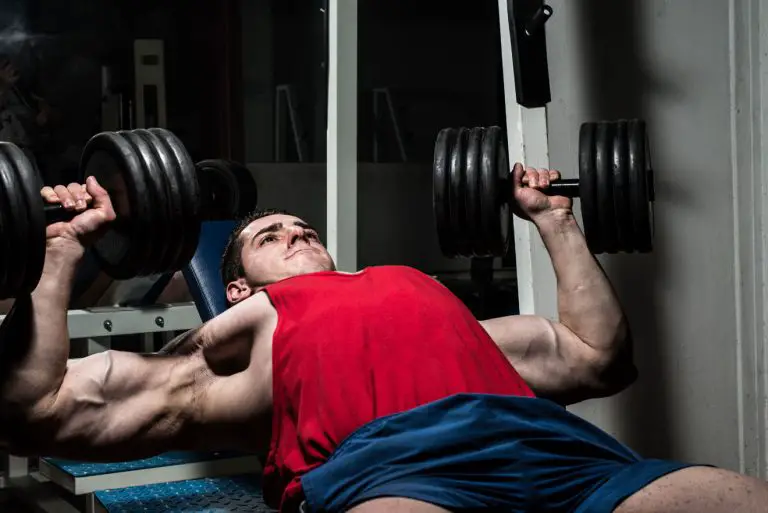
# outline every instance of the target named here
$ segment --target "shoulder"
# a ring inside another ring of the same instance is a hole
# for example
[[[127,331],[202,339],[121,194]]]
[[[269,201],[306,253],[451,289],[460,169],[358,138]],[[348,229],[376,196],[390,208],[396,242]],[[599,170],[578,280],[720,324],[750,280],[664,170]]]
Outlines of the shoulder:
[[[211,345],[211,338],[215,339],[217,333],[230,333],[247,331],[251,328],[255,329],[268,318],[273,309],[271,302],[266,292],[262,291],[230,308],[201,326],[187,331],[174,338],[159,350],[157,354],[164,355],[180,355],[191,354],[205,344],[207,339]]]

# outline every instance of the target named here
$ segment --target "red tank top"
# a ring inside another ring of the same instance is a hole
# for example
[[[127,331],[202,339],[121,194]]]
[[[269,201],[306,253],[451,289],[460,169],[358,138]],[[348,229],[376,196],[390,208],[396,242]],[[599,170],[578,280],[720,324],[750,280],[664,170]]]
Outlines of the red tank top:
[[[299,477],[324,462],[344,438],[363,425],[379,417],[403,411],[458,393],[484,393],[533,396],[532,392],[465,305],[445,287],[430,277],[412,268],[398,266],[370,267],[357,274],[322,272],[293,277],[268,286],[267,292],[279,316],[273,340],[273,414],[271,443],[263,474],[264,498],[269,505],[286,511],[295,510],[302,497]]]

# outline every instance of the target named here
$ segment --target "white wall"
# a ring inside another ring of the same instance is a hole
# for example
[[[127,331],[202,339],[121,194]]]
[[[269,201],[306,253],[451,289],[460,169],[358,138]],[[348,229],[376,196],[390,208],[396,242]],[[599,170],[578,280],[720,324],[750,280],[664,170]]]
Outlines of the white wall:
[[[600,258],[617,289],[631,320],[640,379],[630,390],[617,397],[578,405],[572,410],[594,421],[645,455],[705,462],[730,468],[760,471],[761,465],[748,461],[765,432],[748,432],[761,426],[753,392],[739,387],[754,376],[751,366],[762,353],[751,354],[757,334],[754,327],[763,317],[745,315],[737,302],[753,292],[742,288],[743,280],[752,281],[750,257],[735,250],[735,236],[741,236],[745,254],[762,245],[749,209],[761,207],[753,204],[751,156],[760,155],[741,136],[751,137],[753,111],[760,106],[751,97],[750,44],[757,40],[757,17],[748,14],[759,5],[759,1],[689,0],[550,0],[555,12],[547,27],[553,99],[548,111],[551,165],[576,176],[579,123],[590,120],[641,117],[648,121],[656,183],[655,249],[653,255],[615,255]],[[759,394],[763,386],[750,383]]]

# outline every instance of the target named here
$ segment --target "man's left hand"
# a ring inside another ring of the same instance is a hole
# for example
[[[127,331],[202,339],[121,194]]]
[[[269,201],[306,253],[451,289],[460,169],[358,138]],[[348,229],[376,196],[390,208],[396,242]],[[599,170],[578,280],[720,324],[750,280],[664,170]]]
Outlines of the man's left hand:
[[[560,211],[570,214],[572,207],[572,199],[562,196],[549,196],[538,190],[548,187],[551,181],[560,179],[560,173],[555,170],[524,168],[521,163],[516,163],[512,169],[513,196],[514,200],[513,212],[521,218],[534,222],[541,216]]]

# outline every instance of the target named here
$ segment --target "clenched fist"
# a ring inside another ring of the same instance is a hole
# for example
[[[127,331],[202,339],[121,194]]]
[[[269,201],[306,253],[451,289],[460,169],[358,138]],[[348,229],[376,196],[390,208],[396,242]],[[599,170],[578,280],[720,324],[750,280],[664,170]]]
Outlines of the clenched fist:
[[[535,221],[537,217],[559,210],[570,212],[572,208],[572,198],[561,196],[549,196],[538,190],[548,187],[551,181],[557,181],[560,177],[560,173],[555,170],[524,168],[522,164],[516,163],[512,169],[513,179],[513,194],[514,200],[513,205],[514,213],[523,219]]]
[[[67,186],[59,185],[52,187],[48,186],[41,188],[41,195],[47,203],[60,203],[66,211],[78,212],[71,220],[53,223],[46,228],[46,237],[49,243],[76,244],[85,247],[95,241],[108,223],[114,220],[116,216],[108,193],[98,182],[95,177],[89,176],[84,184],[71,183]]]

